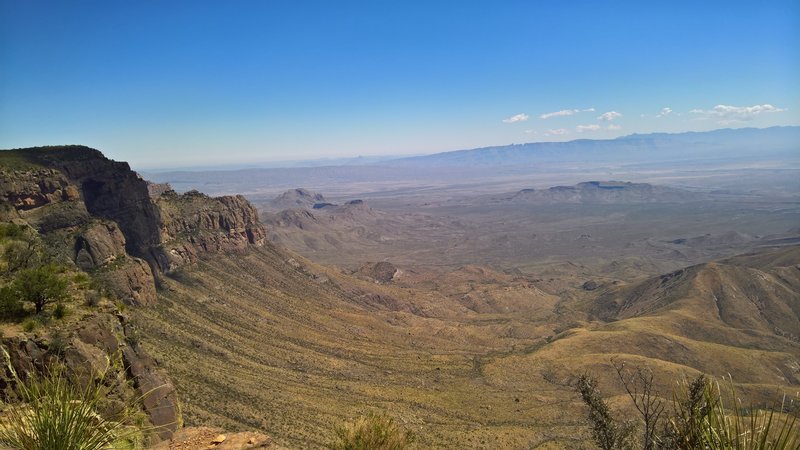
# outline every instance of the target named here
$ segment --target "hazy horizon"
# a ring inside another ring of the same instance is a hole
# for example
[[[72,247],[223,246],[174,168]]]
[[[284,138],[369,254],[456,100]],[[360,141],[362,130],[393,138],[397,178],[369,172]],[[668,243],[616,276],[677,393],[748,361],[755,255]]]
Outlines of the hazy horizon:
[[[764,127],[800,124],[798,5],[790,1],[761,4],[742,2],[675,3],[643,6],[637,3],[532,5],[521,1],[498,5],[478,3],[453,7],[417,2],[390,5],[353,2],[331,5],[308,2],[277,5],[250,1],[228,6],[208,3],[129,5],[89,2],[73,3],[0,1],[0,148],[69,144],[89,145],[138,168],[205,166],[389,155],[416,155],[525,142],[606,139],[634,133],[704,131],[727,127]]]

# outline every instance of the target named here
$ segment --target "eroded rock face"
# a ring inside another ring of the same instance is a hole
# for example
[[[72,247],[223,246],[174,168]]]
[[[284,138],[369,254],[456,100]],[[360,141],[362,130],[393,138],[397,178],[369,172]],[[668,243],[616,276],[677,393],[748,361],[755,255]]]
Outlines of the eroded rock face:
[[[4,217],[32,219],[39,232],[63,230],[76,234],[74,262],[84,270],[110,270],[109,265],[126,254],[146,261],[150,267],[150,275],[155,276],[196,260],[200,253],[246,249],[250,245],[261,245],[265,240],[266,234],[254,207],[241,196],[212,198],[196,192],[178,195],[167,186],[150,186],[124,163],[107,159],[98,151],[84,146],[59,146],[8,151],[17,166],[0,167],[0,198],[15,214],[3,213]],[[137,263],[125,263],[115,278],[125,281],[120,290],[140,304],[148,303],[138,297],[149,297],[150,288],[143,287],[142,276],[146,271]]]
[[[238,250],[243,250],[251,245],[260,246],[265,242],[266,233],[258,218],[257,210],[242,196],[228,196],[213,198],[195,191],[191,191],[181,195],[169,191],[156,200],[161,216],[161,238],[170,262],[170,269],[195,260],[199,253]]]
[[[156,302],[157,296],[152,270],[147,262],[139,258],[127,256],[116,260],[107,267],[101,269],[94,274],[112,294],[127,304],[137,306],[142,305],[147,306]]]
[[[123,359],[129,375],[133,380],[137,392],[142,398],[143,405],[160,438],[167,439],[177,430],[180,424],[180,413],[176,390],[174,386],[164,370],[159,368],[155,360],[144,352],[139,346],[125,346],[122,351]]]
[[[114,222],[104,221],[90,225],[76,237],[76,251],[75,262],[82,270],[89,270],[97,268],[109,263],[120,257],[125,256],[125,238],[118,226]]]
[[[57,346],[51,339],[20,336],[0,339],[0,345],[9,357],[7,363],[22,378],[33,372],[42,372],[56,362],[63,364],[67,374],[82,383],[102,378],[106,384],[112,381],[109,404],[122,404],[134,402],[141,398],[148,416],[160,439],[169,439],[180,424],[180,411],[175,388],[166,374],[146,352],[137,345],[129,343],[127,320],[124,316],[100,313],[80,323],[79,327],[65,330],[64,337],[67,343],[65,347]],[[13,375],[4,367],[0,377],[0,399],[4,401],[13,400]]]
[[[10,203],[18,210],[26,210],[58,202],[76,200],[80,197],[78,189],[64,176],[57,170],[45,168],[38,168],[11,172],[4,170],[0,170],[0,200]]]

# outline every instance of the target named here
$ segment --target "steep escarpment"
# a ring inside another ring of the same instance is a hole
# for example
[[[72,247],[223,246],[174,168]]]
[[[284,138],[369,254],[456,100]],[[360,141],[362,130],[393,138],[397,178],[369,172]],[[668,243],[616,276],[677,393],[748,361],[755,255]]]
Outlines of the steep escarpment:
[[[125,163],[107,159],[99,151],[83,146],[59,146],[4,151],[0,160],[0,198],[9,205],[3,213],[6,219],[19,218],[27,221],[43,232],[59,232],[66,247],[73,245],[66,241],[74,240],[73,262],[85,270],[106,269],[124,273],[111,277],[131,286],[130,298],[140,298],[148,289],[140,285],[142,281],[194,261],[202,253],[244,249],[249,245],[262,245],[266,235],[254,207],[241,196],[212,198],[195,192],[179,195],[167,188],[152,192],[147,183]],[[147,294],[146,299],[134,303],[149,303],[153,298]],[[71,253],[65,247],[61,253]],[[137,258],[148,262],[143,264]]]
[[[81,199],[89,213],[93,216],[114,221],[118,224],[126,238],[126,249],[128,253],[154,263],[160,259],[158,225],[160,218],[159,211],[150,200],[146,182],[133,171],[126,162],[118,162],[106,158],[97,150],[81,146],[65,146],[18,150],[14,151],[32,163],[57,171],[57,177],[64,179],[79,190]]]
[[[260,246],[265,242],[266,233],[258,218],[258,211],[242,196],[228,196],[213,198],[193,190],[180,195],[170,189],[155,198],[155,203],[161,213],[160,231],[163,249],[168,258],[168,270],[196,261],[198,255],[207,252],[215,252],[247,249],[250,245]]]
[[[109,409],[137,401],[159,438],[169,438],[182,421],[175,387],[166,373],[141,345],[132,318],[137,312],[124,313],[126,305],[151,306],[157,304],[157,281],[171,271],[198,260],[203,254],[239,250],[262,245],[266,236],[256,211],[242,196],[213,198],[195,192],[179,195],[168,189],[149,193],[147,184],[126,163],[109,160],[96,150],[80,146],[64,146],[0,151],[0,255],[0,287],[4,304],[0,317],[0,344],[7,355],[4,373],[0,373],[0,399],[13,401],[14,373],[24,376],[31,372],[48,370],[53,364],[62,364],[69,374],[79,378],[101,380],[114,392],[107,402]],[[17,295],[20,277],[27,270],[41,270],[65,288],[57,300],[34,312],[24,301],[11,309],[7,300]]]

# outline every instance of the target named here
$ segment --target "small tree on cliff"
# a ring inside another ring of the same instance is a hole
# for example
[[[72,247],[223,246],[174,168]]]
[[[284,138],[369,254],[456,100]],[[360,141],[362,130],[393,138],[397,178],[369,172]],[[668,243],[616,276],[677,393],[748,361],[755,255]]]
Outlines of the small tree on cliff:
[[[21,301],[33,303],[37,314],[41,313],[45,306],[48,304],[64,300],[67,296],[67,282],[57,275],[55,266],[50,265],[35,267],[37,268],[24,269],[18,272],[13,284],[15,290],[18,294]]]

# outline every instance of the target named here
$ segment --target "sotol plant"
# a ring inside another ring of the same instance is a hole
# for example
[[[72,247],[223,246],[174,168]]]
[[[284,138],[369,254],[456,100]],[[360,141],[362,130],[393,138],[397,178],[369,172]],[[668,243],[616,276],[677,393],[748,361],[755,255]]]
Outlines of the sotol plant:
[[[65,376],[62,371],[55,369],[43,375],[31,375],[24,381],[15,375],[17,391],[22,403],[8,408],[0,421],[0,447],[24,450],[97,450],[110,448],[134,434],[132,430],[126,426],[129,410],[124,410],[112,419],[104,418],[97,413],[98,407],[108,394],[107,388],[98,382],[85,382],[85,387]]]

